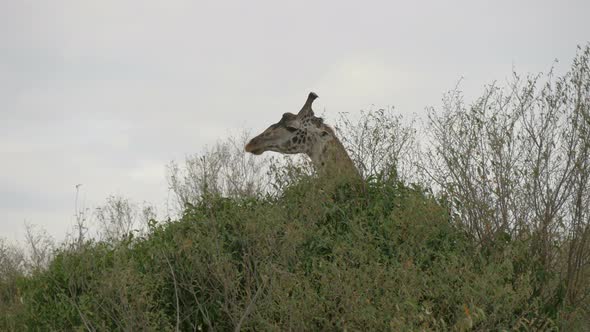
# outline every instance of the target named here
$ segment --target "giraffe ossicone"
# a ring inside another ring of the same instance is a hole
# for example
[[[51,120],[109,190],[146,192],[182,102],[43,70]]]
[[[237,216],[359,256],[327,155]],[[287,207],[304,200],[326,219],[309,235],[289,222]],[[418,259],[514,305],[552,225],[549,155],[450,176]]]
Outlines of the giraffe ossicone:
[[[272,151],[284,154],[306,154],[311,160],[317,173],[325,175],[342,175],[360,178],[359,173],[341,142],[336,136],[334,130],[324,123],[322,118],[316,117],[312,109],[313,101],[318,98],[317,94],[310,92],[305,103],[300,111],[296,114],[287,112],[283,114],[279,122],[273,124],[257,136],[251,139],[245,147],[245,151],[258,155],[268,151]]]

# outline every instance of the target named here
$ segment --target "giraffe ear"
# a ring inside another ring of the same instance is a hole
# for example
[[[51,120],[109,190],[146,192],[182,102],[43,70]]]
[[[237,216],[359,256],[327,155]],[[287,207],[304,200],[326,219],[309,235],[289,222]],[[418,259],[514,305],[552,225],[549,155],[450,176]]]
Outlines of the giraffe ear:
[[[313,101],[319,96],[316,93],[312,92],[310,92],[305,103],[302,108],[298,114],[298,116],[302,117],[313,116],[314,114],[311,106],[312,106]]]

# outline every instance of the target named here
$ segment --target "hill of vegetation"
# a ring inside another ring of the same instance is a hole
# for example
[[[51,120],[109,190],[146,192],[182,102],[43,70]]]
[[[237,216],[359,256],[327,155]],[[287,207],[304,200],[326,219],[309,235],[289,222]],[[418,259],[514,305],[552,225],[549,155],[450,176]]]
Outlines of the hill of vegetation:
[[[10,330],[67,330],[78,329],[101,330],[227,330],[239,327],[250,330],[338,330],[367,328],[374,330],[467,329],[472,326],[482,329],[510,328],[519,324],[529,327],[556,327],[563,312],[556,299],[546,299],[534,291],[539,271],[523,244],[507,237],[493,247],[482,251],[461,226],[451,223],[446,207],[421,188],[406,186],[399,182],[370,182],[365,196],[359,197],[344,187],[331,194],[325,193],[311,181],[303,181],[275,199],[231,199],[211,196],[187,208],[181,220],[160,224],[153,222],[148,236],[137,238],[129,236],[116,243],[89,241],[76,250],[62,249],[46,269],[16,280],[14,301],[9,308],[4,307],[3,328]]]

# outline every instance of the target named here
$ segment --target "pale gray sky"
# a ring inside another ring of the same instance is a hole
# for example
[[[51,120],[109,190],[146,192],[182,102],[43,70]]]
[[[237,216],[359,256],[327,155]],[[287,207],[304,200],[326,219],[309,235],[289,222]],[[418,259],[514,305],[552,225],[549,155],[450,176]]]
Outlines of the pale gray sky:
[[[194,1],[54,0],[50,1],[0,0],[0,237],[22,239],[25,220],[43,227],[60,240],[73,223],[75,185],[81,183],[87,207],[95,207],[111,194],[122,194],[137,202],[148,201],[161,207],[167,196],[165,165],[172,160],[182,161],[186,155],[201,151],[203,147],[242,129],[262,130],[286,111],[297,112],[310,89],[320,94],[315,109],[324,110],[327,122],[332,124],[338,112],[356,112],[371,105],[394,106],[402,115],[423,114],[425,106],[438,105],[442,94],[464,77],[462,85],[468,96],[475,96],[485,83],[505,80],[514,68],[520,72],[544,72],[559,58],[558,69],[568,68],[578,45],[590,41],[590,1],[499,0],[491,1],[246,1]]]

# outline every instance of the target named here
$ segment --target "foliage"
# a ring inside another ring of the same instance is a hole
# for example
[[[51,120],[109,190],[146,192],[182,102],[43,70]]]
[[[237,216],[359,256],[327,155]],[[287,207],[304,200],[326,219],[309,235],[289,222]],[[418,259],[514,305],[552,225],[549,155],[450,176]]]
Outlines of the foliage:
[[[336,126],[343,142],[364,179],[377,176],[392,175],[401,179],[416,181],[415,153],[418,149],[416,137],[416,130],[412,124],[406,125],[401,115],[393,113],[395,109],[391,108],[365,111],[361,110],[358,121],[353,121],[345,114],[341,114],[337,126]]]
[[[465,106],[460,91],[452,91],[444,98],[443,113],[430,112],[431,149],[426,153],[424,166],[449,203],[449,208],[455,220],[463,224],[482,246],[494,246],[504,238],[518,239],[527,243],[529,253],[524,261],[534,270],[537,279],[534,292],[557,305],[577,307],[588,301],[590,288],[587,277],[590,272],[590,45],[579,50],[569,72],[557,78],[551,71],[544,83],[540,76],[524,78],[516,74],[508,87],[488,86],[482,97],[470,106]]]
[[[251,154],[244,153],[243,149],[249,136],[249,132],[244,132],[238,137],[231,137],[207,149],[204,153],[188,156],[182,166],[172,161],[168,166],[168,183],[175,197],[177,210],[182,212],[186,204],[195,204],[204,195],[210,194],[237,197],[254,196],[266,191],[267,184],[263,177],[271,161],[266,158],[258,158]]]
[[[312,179],[305,179],[284,192],[281,198],[225,198],[214,195],[204,198],[196,206],[188,206],[181,220],[168,223],[152,223],[150,234],[142,238],[129,237],[119,243],[89,242],[77,250],[62,248],[46,270],[18,280],[17,285],[22,298],[22,309],[7,323],[29,330],[125,330],[146,329],[171,330],[220,329],[276,330],[377,329],[436,329],[472,327],[483,329],[514,326],[522,318],[552,322],[557,317],[534,296],[531,273],[517,270],[515,259],[520,249],[517,243],[509,242],[492,254],[483,255],[464,231],[450,222],[445,208],[421,188],[411,188],[399,182],[369,182],[364,197],[344,186],[331,193],[325,191]]]

